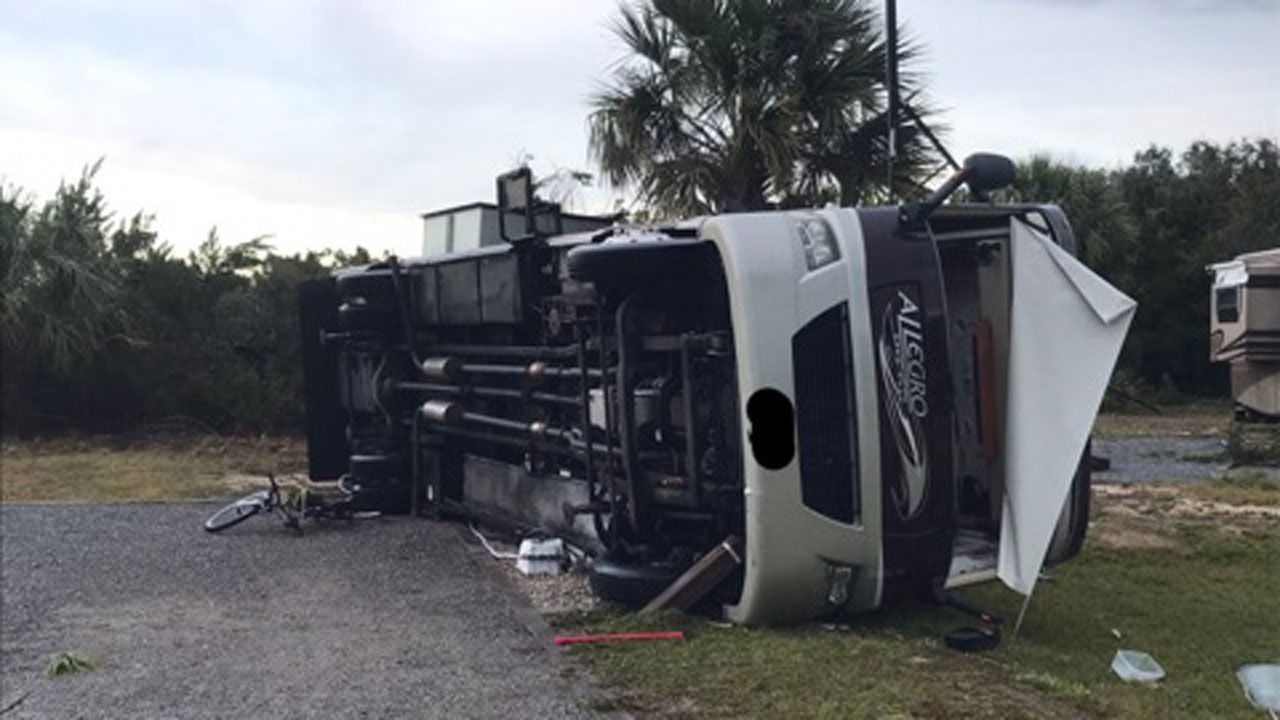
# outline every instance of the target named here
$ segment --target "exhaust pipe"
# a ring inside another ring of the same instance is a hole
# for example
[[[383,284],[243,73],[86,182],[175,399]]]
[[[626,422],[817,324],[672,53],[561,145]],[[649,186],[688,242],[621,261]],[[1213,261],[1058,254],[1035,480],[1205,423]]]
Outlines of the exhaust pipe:
[[[449,382],[456,382],[461,376],[463,372],[463,367],[459,358],[448,356],[427,357],[422,363],[422,371],[430,379]]]
[[[465,419],[466,413],[463,407],[457,403],[440,400],[428,400],[420,407],[419,411],[424,419],[431,423],[447,425],[460,425]]]

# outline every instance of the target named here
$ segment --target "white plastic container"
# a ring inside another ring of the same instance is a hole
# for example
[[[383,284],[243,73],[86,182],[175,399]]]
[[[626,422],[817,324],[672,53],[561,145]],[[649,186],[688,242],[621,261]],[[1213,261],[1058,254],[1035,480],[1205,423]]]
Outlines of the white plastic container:
[[[526,539],[521,541],[518,552],[517,563],[517,569],[522,573],[528,575],[557,575],[561,573],[564,565],[565,557],[565,548],[562,540],[558,538],[548,539]]]
[[[1240,667],[1237,675],[1248,700],[1257,708],[1273,713],[1280,712],[1280,664],[1251,664]]]
[[[1132,682],[1153,683],[1165,677],[1165,672],[1152,656],[1146,653],[1130,650],[1117,650],[1110,667],[1121,679]]]

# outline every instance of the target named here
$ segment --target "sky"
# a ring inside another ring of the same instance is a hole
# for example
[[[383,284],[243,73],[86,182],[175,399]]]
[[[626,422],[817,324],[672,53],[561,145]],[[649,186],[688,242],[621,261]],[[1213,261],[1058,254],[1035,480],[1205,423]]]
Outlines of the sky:
[[[105,158],[97,180],[118,216],[152,212],[161,238],[182,253],[198,244],[213,226],[230,243],[266,234],[282,252],[362,246],[411,255],[420,247],[420,212],[493,197],[494,177],[530,155],[535,172],[562,167],[594,170],[587,152],[585,119],[591,94],[606,81],[625,51],[609,29],[618,4],[613,0],[315,0],[4,0],[0,37],[0,180],[45,199],[90,162]],[[924,74],[932,100],[946,111],[947,145],[957,157],[982,149],[1018,157],[1042,151],[1079,163],[1115,167],[1151,143],[1181,147],[1198,138],[1219,141],[1280,134],[1280,0],[898,0],[899,19],[925,53],[914,69]],[[575,211],[608,211],[620,191],[597,187],[579,194]]]

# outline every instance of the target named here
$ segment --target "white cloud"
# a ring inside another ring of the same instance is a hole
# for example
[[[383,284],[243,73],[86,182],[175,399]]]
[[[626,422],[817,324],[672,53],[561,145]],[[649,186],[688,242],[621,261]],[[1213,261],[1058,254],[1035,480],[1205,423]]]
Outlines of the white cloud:
[[[588,97],[624,52],[606,29],[617,5],[607,1],[345,2],[116,0],[25,0],[8,4],[0,33],[0,76],[6,77],[5,100],[0,103],[0,175],[43,195],[100,155],[108,158],[101,177],[109,198],[123,213],[140,207],[155,212],[166,240],[186,249],[216,223],[229,240],[273,232],[280,248],[351,247],[358,242],[408,252],[417,246],[419,211],[492,196],[492,178],[527,151],[541,164],[591,168],[586,154],[585,119]],[[955,154],[984,149],[1020,154],[1043,149],[1089,162],[1116,164],[1150,142],[1178,145],[1197,139],[1280,133],[1280,87],[1271,76],[1271,48],[1280,18],[1273,2],[1237,2],[1261,11],[1222,13],[1165,12],[1157,2],[1052,2],[1001,0],[919,0],[900,3],[900,15],[926,49],[931,95],[945,108]],[[582,209],[607,209],[614,193],[597,189],[585,195]]]
[[[1243,136],[1280,135],[1280,85],[1274,81],[1274,38],[1280,29],[1280,4],[1275,12],[1202,14],[1171,12],[1161,3],[1100,0],[1093,2],[1056,2],[1033,0],[929,0],[904,6],[903,17],[911,33],[925,44],[930,93],[939,104],[952,110],[944,119],[955,130],[950,136],[956,155],[982,148],[1017,155],[1040,150],[1107,165],[1121,163],[1152,142],[1179,147],[1199,138],[1227,140]]]
[[[113,177],[110,198],[118,204],[136,201],[155,211],[162,226],[244,228],[247,233],[275,232],[281,246],[348,245],[358,217],[387,228],[386,217],[403,217],[410,232],[400,243],[417,244],[416,213],[442,205],[490,197],[493,177],[526,151],[542,163],[587,167],[583,129],[587,92],[596,73],[618,53],[598,26],[613,8],[567,3],[304,4],[243,2],[220,5],[133,2],[104,9],[92,3],[22,4],[0,31],[0,74],[10,79],[0,111],[0,169],[14,182],[47,192],[57,176],[73,175],[81,165],[105,154],[104,184]],[[182,196],[174,187],[219,197],[219,207]],[[591,195],[597,205],[608,205],[605,193]],[[180,247],[195,242],[185,236],[172,239]],[[315,221],[301,222],[307,212],[317,212]],[[349,220],[334,220],[339,207]]]
[[[272,245],[283,252],[362,247],[412,256],[420,250],[420,224],[415,214],[354,208],[342,205],[266,200],[235,184],[208,178],[223,175],[231,177],[249,172],[245,169],[202,173],[174,167],[168,157],[151,155],[137,148],[118,159],[108,154],[96,178],[117,220],[124,220],[138,212],[155,213],[155,230],[181,254],[197,245],[215,225],[224,242],[238,242],[269,234]],[[83,166],[97,159],[104,143],[94,139],[39,132],[0,130],[0,148],[4,148],[6,166],[24,169],[22,175],[10,174],[1,178],[47,198],[63,178],[75,178]]]

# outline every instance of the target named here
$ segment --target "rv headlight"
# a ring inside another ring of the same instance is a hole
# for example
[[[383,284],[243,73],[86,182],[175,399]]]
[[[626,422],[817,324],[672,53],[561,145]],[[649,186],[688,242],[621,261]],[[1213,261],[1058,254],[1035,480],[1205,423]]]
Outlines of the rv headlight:
[[[832,263],[840,259],[840,255],[835,236],[828,224],[820,218],[810,217],[800,219],[797,223],[797,232],[805,257],[809,271],[813,271]]]

